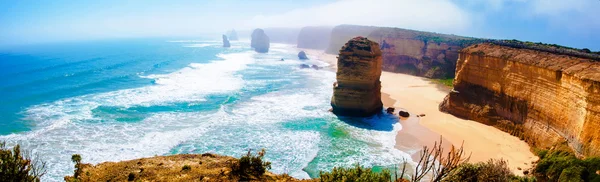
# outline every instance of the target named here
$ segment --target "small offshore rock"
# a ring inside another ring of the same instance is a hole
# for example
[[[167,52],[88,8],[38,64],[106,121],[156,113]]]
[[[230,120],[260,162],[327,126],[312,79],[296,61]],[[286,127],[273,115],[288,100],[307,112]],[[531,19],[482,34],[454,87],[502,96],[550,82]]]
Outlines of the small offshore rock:
[[[386,110],[387,113],[389,114],[393,114],[395,112],[395,108],[393,107],[388,107]]]
[[[304,51],[300,51],[298,54],[298,58],[301,60],[307,60],[308,58],[305,52]]]
[[[307,64],[302,64],[301,63],[300,68],[304,69],[305,68],[310,68],[311,66]]]

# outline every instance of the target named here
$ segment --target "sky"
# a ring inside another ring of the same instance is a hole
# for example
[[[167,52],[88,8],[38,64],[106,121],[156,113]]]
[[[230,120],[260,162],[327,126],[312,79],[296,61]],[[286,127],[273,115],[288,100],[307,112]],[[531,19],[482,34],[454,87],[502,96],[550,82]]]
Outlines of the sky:
[[[550,43],[579,48],[588,48],[600,52],[600,0],[251,0],[177,0],[165,1],[143,0],[105,0],[99,1],[51,0],[0,0],[0,46],[7,46],[53,42],[94,40],[123,38],[164,37],[198,37],[204,34],[220,34],[230,29],[244,30],[273,27],[294,27],[348,24],[395,27],[483,38],[514,39],[526,41]]]

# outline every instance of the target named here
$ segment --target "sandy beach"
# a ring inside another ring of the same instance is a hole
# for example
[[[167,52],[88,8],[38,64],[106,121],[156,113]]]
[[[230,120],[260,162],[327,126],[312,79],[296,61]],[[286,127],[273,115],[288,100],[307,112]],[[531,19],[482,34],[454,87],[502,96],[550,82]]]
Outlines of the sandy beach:
[[[401,122],[403,128],[396,137],[396,148],[417,154],[419,149],[424,145],[431,146],[443,136],[444,147],[449,148],[450,144],[458,147],[464,142],[464,148],[467,154],[471,154],[470,162],[479,162],[491,159],[503,159],[507,161],[510,169],[517,175],[523,175],[522,171],[517,168],[527,169],[531,167],[531,162],[536,161],[537,157],[530,151],[530,147],[524,142],[509,134],[492,127],[473,121],[461,119],[449,114],[439,111],[438,106],[450,91],[449,87],[440,84],[430,79],[403,74],[387,72],[383,72],[380,79],[382,83],[382,99],[385,107],[393,106],[397,111],[404,110],[412,114],[407,120]],[[337,55],[327,54],[319,50],[305,50],[309,56],[329,63],[332,69],[336,70]],[[419,114],[425,114],[425,117],[415,117]]]

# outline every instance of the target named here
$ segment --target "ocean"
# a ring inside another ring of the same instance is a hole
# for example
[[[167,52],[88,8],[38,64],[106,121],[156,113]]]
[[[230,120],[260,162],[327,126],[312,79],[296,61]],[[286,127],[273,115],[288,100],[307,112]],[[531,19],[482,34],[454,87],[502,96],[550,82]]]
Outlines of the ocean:
[[[328,171],[335,167],[350,167],[357,164],[378,169],[393,167],[410,158],[409,153],[394,149],[396,133],[402,128],[395,116],[385,114],[368,118],[340,118],[329,112],[335,73],[328,69],[300,69],[301,64],[328,65],[309,54],[310,60],[302,61],[297,58],[298,49],[293,45],[272,44],[268,54],[256,53],[250,49],[249,42],[233,41],[231,48],[223,48],[221,41],[201,40],[175,40],[137,39],[47,44],[17,47],[0,51],[0,141],[5,141],[11,146],[19,143],[25,150],[30,150],[48,163],[48,172],[42,181],[61,181],[65,175],[72,175],[75,166],[70,159],[72,154],[81,154],[84,163],[95,163],[183,153],[213,153],[238,157],[250,150],[267,149],[265,159],[272,162],[272,173],[288,173],[297,178],[318,177],[320,170]]]

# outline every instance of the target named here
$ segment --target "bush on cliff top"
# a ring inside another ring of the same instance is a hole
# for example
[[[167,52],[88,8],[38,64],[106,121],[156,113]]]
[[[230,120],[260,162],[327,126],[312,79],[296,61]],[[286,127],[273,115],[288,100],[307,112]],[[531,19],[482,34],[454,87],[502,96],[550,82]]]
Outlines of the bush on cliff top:
[[[356,164],[354,168],[339,168],[335,167],[331,172],[326,172],[320,171],[320,181],[323,182],[341,182],[339,181],[346,182],[364,181],[375,182],[387,182],[391,180],[391,174],[389,170],[384,170],[380,173],[372,171],[372,168],[365,168],[357,164]]]
[[[263,149],[257,153],[257,155],[252,154],[250,149],[247,154],[241,157],[239,161],[231,163],[230,167],[232,171],[232,174],[240,176],[240,180],[249,180],[255,178],[259,178],[269,169],[271,169],[271,162],[263,161],[265,153],[265,149]]]
[[[448,182],[460,181],[467,182],[475,182],[479,181],[494,182],[517,181],[535,181],[535,179],[515,176],[510,170],[507,165],[506,161],[502,160],[495,160],[491,159],[486,162],[472,163],[465,163],[461,164],[458,168],[454,170],[445,178],[441,181]]]
[[[600,181],[600,177],[597,173],[600,168],[600,157],[591,157],[584,159],[580,159],[576,156],[575,156],[571,150],[565,147],[556,147],[549,150],[537,150],[536,152],[540,159],[534,169],[534,175],[544,181]]]
[[[27,152],[23,153],[21,150],[20,145],[17,145],[12,148],[7,148],[5,142],[0,142],[0,181],[10,181],[29,182],[40,181],[40,178],[45,174],[46,170],[46,163],[42,161],[32,158]]]

